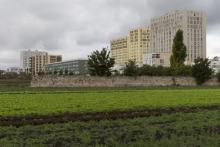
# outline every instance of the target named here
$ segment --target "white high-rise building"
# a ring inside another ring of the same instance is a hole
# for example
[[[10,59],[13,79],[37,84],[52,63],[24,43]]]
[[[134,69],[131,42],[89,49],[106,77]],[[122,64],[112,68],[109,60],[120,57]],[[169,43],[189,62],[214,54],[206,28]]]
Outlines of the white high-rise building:
[[[30,65],[30,57],[34,56],[35,54],[39,52],[40,51],[34,51],[29,50],[25,51],[22,51],[20,55],[20,65],[23,71],[28,72],[29,72],[30,68],[31,68]]]
[[[187,49],[187,53],[186,64],[192,64],[196,58],[200,57],[205,58],[206,58],[206,16],[204,12],[194,11],[180,10],[176,10],[178,11],[173,11],[166,14],[162,16],[153,18],[151,21],[151,53],[164,53],[168,56],[172,55],[172,50],[173,40],[176,33],[180,28],[183,31],[184,43],[185,44]],[[170,59],[167,56],[165,60]],[[165,62],[167,61],[162,61]]]

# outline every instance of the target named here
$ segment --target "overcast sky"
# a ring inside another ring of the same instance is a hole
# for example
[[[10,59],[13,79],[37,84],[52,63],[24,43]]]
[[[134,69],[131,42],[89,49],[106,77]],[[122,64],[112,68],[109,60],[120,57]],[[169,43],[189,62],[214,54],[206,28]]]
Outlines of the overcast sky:
[[[85,58],[91,51],[105,47],[109,44],[109,40],[116,37],[120,37],[127,34],[128,29],[149,25],[151,17],[161,15],[172,10],[182,9],[206,11],[207,15],[207,48],[208,56],[211,57],[218,55],[220,56],[220,7],[220,0],[0,0],[0,68],[8,66],[19,66],[20,61],[20,51],[26,49],[36,50],[35,49],[47,51],[51,54],[62,54],[64,59],[65,60],[81,58]]]

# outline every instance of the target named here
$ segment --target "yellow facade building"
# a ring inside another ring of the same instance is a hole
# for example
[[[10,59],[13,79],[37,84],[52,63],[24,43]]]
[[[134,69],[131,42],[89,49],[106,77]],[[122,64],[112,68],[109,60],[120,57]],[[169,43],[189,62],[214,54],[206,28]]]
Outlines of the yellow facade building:
[[[119,38],[111,41],[111,50],[112,58],[114,58],[116,63],[116,64],[120,64],[121,65],[127,62],[128,60],[128,38],[126,37],[122,37],[124,38]]]
[[[111,50],[112,56],[115,60],[117,65],[118,64],[120,65],[124,64],[130,60],[135,60],[138,64],[142,64],[143,62],[143,55],[148,53],[150,48],[150,29],[149,27],[145,27],[143,28],[133,29],[129,31],[129,33],[127,37],[125,37],[117,39],[112,40],[110,44],[111,44]]]
[[[129,31],[128,44],[128,59],[131,60],[135,60],[138,64],[142,64],[143,62],[143,55],[148,53],[150,48],[150,29],[149,27],[145,27],[145,28],[134,29]]]

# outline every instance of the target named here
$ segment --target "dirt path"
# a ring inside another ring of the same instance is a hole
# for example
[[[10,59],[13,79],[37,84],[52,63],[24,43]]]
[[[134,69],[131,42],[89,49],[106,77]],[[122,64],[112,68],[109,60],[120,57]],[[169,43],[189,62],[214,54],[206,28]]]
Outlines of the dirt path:
[[[202,111],[207,110],[220,110],[220,105],[214,105],[210,106],[205,106],[185,107],[170,108],[152,109],[132,110],[116,111],[106,112],[102,112],[82,113],[65,113],[54,115],[31,116],[19,117],[0,117],[0,126],[13,126],[34,125],[47,124],[60,123],[64,123],[70,121],[86,121],[95,120],[97,121],[109,119],[109,120],[122,119],[132,118],[139,117],[160,116],[164,114],[185,113],[189,113]]]

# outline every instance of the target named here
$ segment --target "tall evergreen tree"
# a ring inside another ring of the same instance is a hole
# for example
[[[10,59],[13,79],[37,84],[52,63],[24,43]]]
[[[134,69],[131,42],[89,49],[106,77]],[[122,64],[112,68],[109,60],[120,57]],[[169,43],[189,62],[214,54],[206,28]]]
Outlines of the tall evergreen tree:
[[[90,73],[90,75],[95,76],[111,76],[112,72],[111,74],[111,68],[114,66],[115,62],[114,58],[111,58],[110,56],[110,52],[108,51],[104,48],[103,47],[102,51],[99,52],[98,50],[94,51],[89,57],[88,55],[88,69]]]
[[[179,69],[177,68],[184,66],[185,59],[187,55],[186,52],[186,47],[183,42],[183,32],[182,30],[178,30],[174,38],[173,43],[172,50],[172,54],[170,60],[171,68],[175,69]]]

